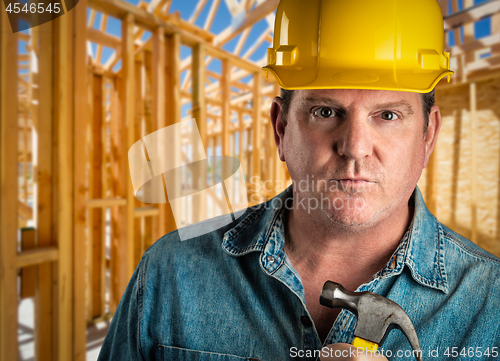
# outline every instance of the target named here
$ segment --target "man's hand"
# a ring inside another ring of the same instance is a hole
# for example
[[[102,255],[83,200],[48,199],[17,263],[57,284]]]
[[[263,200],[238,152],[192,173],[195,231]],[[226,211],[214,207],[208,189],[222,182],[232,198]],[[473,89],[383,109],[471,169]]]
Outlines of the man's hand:
[[[387,359],[379,353],[375,353],[365,352],[349,344],[341,343],[336,344],[332,344],[325,346],[322,350],[328,350],[328,357],[320,357],[320,361],[367,361],[371,360],[382,361],[387,361]]]

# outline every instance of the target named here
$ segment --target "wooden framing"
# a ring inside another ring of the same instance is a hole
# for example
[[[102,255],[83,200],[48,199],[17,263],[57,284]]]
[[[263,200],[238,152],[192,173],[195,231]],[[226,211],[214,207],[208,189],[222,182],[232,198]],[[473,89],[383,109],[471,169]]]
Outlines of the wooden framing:
[[[167,60],[166,87],[166,91],[165,95],[167,108],[166,111],[166,125],[169,126],[181,122],[181,109],[179,105],[181,102],[181,78],[180,80],[181,42],[180,35],[177,33],[174,34],[166,38]],[[165,206],[165,214],[166,218],[165,227],[165,232],[169,232],[178,228],[173,216],[174,212],[179,213],[179,209],[173,209],[176,205],[170,204]],[[179,155],[175,154],[177,158]]]
[[[56,247],[55,236],[52,229],[53,196],[54,192],[52,184],[53,170],[52,150],[54,126],[52,107],[54,99],[53,79],[54,77],[52,64],[54,60],[52,35],[54,23],[50,22],[37,27],[34,31],[38,42],[33,44],[38,54],[38,61],[40,73],[39,78],[39,103],[33,127],[38,130],[38,139],[39,149],[46,149],[50,151],[40,153],[37,158],[38,180],[36,185],[37,203],[37,219],[38,247]],[[54,359],[56,354],[54,338],[56,330],[52,311],[54,306],[53,281],[55,277],[54,263],[45,263],[38,266],[38,297],[36,301],[35,316],[35,354],[42,359]],[[43,323],[44,327],[43,333],[40,327]]]
[[[494,78],[500,71],[500,40],[498,24],[500,16],[500,1],[488,1],[475,5],[472,0],[465,0],[463,4],[464,9],[459,10],[458,0],[451,0],[451,8],[448,8],[448,2],[441,2],[441,6],[445,20],[445,46],[451,54],[452,69],[455,73],[450,83],[441,82],[436,88],[438,104],[447,101],[440,96],[464,85],[468,86],[467,96],[469,100],[470,126],[469,138],[470,150],[470,234],[466,234],[473,242],[480,243],[478,212],[478,185],[477,174],[478,170],[477,147],[477,130],[480,126],[477,119],[477,99],[476,82]],[[440,154],[444,149],[438,144],[429,164],[426,179],[426,202],[433,213],[439,216],[440,210],[438,203],[439,174],[438,170]],[[481,38],[476,37],[474,22],[491,17],[491,34]],[[455,44],[451,45],[449,32],[453,34]],[[456,227],[454,215],[449,226]],[[455,156],[455,167],[459,167],[459,158]],[[454,202],[452,208],[458,207],[458,203]],[[454,193],[459,190],[454,186]],[[494,247],[488,250],[495,252]],[[461,129],[460,123],[456,129]],[[457,121],[461,121],[461,117]]]
[[[134,139],[138,136],[141,140],[146,135],[142,132],[141,125],[145,123],[143,122],[145,117],[144,111],[145,99],[145,83],[147,76],[143,78],[143,74],[145,73],[145,62],[146,54],[142,52],[135,56],[134,61],[134,94],[133,99],[134,103],[133,124]],[[126,241],[133,243],[133,261],[134,269],[139,262],[143,252],[144,244],[143,222],[145,218],[137,217],[137,210],[141,209],[142,202],[136,199],[133,199],[134,207],[134,219],[129,223],[133,223],[133,236],[128,235],[129,239]],[[130,147],[133,143],[129,143]]]
[[[464,1],[464,9],[459,11],[458,4],[458,0],[451,0],[451,9],[449,9],[446,2],[441,2],[441,6],[445,21],[445,46],[451,54],[451,64],[455,72],[450,85],[466,82],[471,78],[493,75],[500,69],[500,38],[495,24],[498,22],[500,11],[500,2],[496,0],[485,1],[473,6],[473,0],[468,0]],[[476,37],[474,23],[485,18],[491,18],[491,35],[481,38]],[[450,46],[450,38],[449,33],[452,33],[455,42],[454,46]],[[460,28],[463,28],[463,40],[462,38]],[[489,56],[483,58],[482,56],[489,54]]]
[[[21,299],[35,297],[36,293],[36,277],[37,267],[32,265],[33,266],[25,266],[21,268],[20,281],[20,295]],[[21,250],[24,251],[32,250],[36,248],[36,232],[34,228],[21,228]],[[19,267],[19,258],[17,264]]]
[[[260,203],[262,200],[261,194],[258,193],[256,187],[262,188],[261,159],[262,128],[262,123],[260,107],[260,95],[262,87],[261,75],[260,71],[253,74],[253,110],[252,119],[253,117],[252,126],[252,144],[251,167],[251,172],[252,176],[250,179],[252,186],[251,204],[256,203]]]
[[[475,82],[471,82],[469,85],[470,111],[470,133],[471,155],[471,226],[471,240],[476,243],[478,243],[477,208],[477,154],[476,150],[477,112],[477,98],[476,91],[477,87]]]
[[[126,165],[126,159],[125,155],[127,151],[126,144],[124,141],[126,134],[126,128],[123,121],[117,121],[121,116],[121,102],[123,98],[122,93],[121,79],[116,79],[115,94],[112,100],[112,119],[116,119],[111,123],[111,147],[113,150],[111,153],[112,188],[114,197],[121,197],[119,204],[115,198],[116,206],[111,209],[111,226],[112,230],[111,243],[111,272],[113,276],[111,279],[111,302],[110,309],[112,313],[115,310],[120,298],[124,291],[128,281],[127,274],[127,268],[122,266],[127,264],[127,255],[126,240],[128,216],[125,182],[127,182]]]
[[[68,320],[73,319],[73,236],[73,167],[74,163],[73,154],[73,122],[66,120],[73,118],[73,98],[71,93],[66,90],[73,88],[73,51],[72,46],[73,16],[64,16],[54,20],[55,48],[55,70],[54,77],[55,81],[54,94],[54,122],[56,126],[55,138],[57,143],[56,154],[56,200],[53,204],[57,207],[56,226],[56,232],[55,236],[60,256],[56,266],[57,288],[55,302],[55,306],[57,310],[57,330],[58,334],[57,355],[57,360],[65,360],[73,358],[73,328]]]
[[[90,230],[89,239],[91,247],[89,258],[88,276],[92,286],[89,289],[91,302],[88,303],[89,309],[88,313],[90,320],[103,314],[103,302],[104,294],[103,279],[101,276],[101,272],[104,260],[104,240],[105,236],[104,231],[104,212],[105,208],[99,207],[93,207],[89,212],[89,218]],[[103,197],[103,158],[103,134],[102,129],[104,126],[104,83],[103,76],[99,75],[95,75],[91,78],[93,93],[93,102],[91,132],[91,153],[90,182],[89,186],[91,198],[100,199]]]
[[[165,101],[167,74],[167,42],[162,28],[158,27],[153,33],[152,68],[152,90],[153,106],[152,123],[150,127],[146,130],[146,134],[151,134],[154,130],[161,129],[167,126]],[[154,221],[154,227],[152,236],[155,240],[165,234],[166,227],[167,209],[166,204],[157,204],[156,208],[158,212],[158,218]]]
[[[192,115],[196,122],[204,149],[207,149],[207,122],[206,105],[205,82],[205,48],[203,44],[198,44],[193,48],[192,77],[193,75],[192,96],[192,100],[193,104]],[[197,197],[195,203],[199,205],[199,212],[193,215],[194,222],[201,220],[206,219],[206,200]],[[194,180],[193,185],[195,189],[201,186],[198,182],[201,178],[201,175],[195,172],[193,176]],[[195,154],[196,158],[201,155]],[[195,151],[193,152],[197,152],[197,146]]]
[[[230,86],[231,72],[229,60],[225,59],[222,62],[221,88],[222,120],[222,154],[231,154],[229,147],[229,138],[230,116],[231,118],[230,109]]]
[[[268,113],[273,96],[280,94],[274,79],[265,79],[261,68],[265,59],[250,61],[263,44],[271,46],[272,20],[278,0],[235,1],[199,0],[189,18],[170,12],[171,0],[141,1],[137,7],[123,0],[81,0],[76,8],[61,18],[16,35],[11,34],[5,12],[1,13],[0,56],[0,164],[1,186],[0,209],[0,361],[16,359],[17,355],[16,339],[17,273],[19,268],[37,270],[35,300],[35,354],[39,360],[84,360],[86,352],[85,326],[89,323],[112,315],[145,249],[162,236],[188,222],[189,214],[179,203],[145,204],[135,198],[130,176],[127,153],[133,143],[158,130],[194,117],[206,152],[238,157],[245,174],[246,182],[250,205],[269,199],[291,183],[285,164],[278,158]],[[487,82],[500,76],[500,0],[489,0],[473,6],[473,0],[463,0],[465,9],[459,9],[459,0],[452,0],[450,9],[447,1],[440,1],[445,18],[446,44],[456,73],[449,84],[443,81],[437,86],[438,101],[447,110],[449,95],[462,90],[463,116],[454,115],[455,149],[452,158],[457,169],[461,167],[459,157],[467,150],[469,193],[467,213],[470,217],[470,229],[466,229],[466,236],[500,255],[500,248],[489,238],[483,242],[484,204],[482,196],[484,162],[478,156],[482,148],[485,111],[481,98]],[[441,202],[443,157],[450,157],[450,150],[439,142],[421,182],[428,207],[439,217],[446,215]],[[219,7],[229,5],[239,20],[216,35],[211,29]],[[18,229],[29,224],[35,228],[34,248],[17,252]],[[199,211],[191,221],[202,220],[221,203],[212,191],[210,201],[200,201]],[[473,23],[491,16],[491,34],[478,39]],[[107,32],[109,16],[121,21],[121,35]],[[252,27],[264,19],[267,24],[259,34],[252,34]],[[23,276],[23,287],[32,287],[33,276]],[[459,208],[463,203],[455,197],[449,208]],[[457,136],[467,127],[470,136],[466,140]],[[108,59],[104,59],[103,46],[114,52]],[[19,185],[16,173],[18,163],[23,166]],[[459,216],[453,215],[449,226],[458,226]],[[183,214],[185,219],[176,222],[174,215]],[[190,54],[181,58],[181,46]],[[180,138],[178,146],[186,145],[186,139]],[[97,45],[95,53],[91,51],[90,42]],[[142,40],[147,31],[151,33],[149,40]],[[453,34],[455,43],[449,43],[449,34]],[[174,155],[185,160],[187,153]],[[94,23],[100,12],[100,24]]]
[[[128,150],[135,141],[134,116],[134,93],[135,89],[134,74],[134,46],[133,35],[134,17],[131,13],[127,13],[123,19],[122,24],[122,39],[123,45],[122,60],[123,64],[122,71],[122,118],[126,125],[127,129],[127,133],[125,148]],[[127,218],[126,242],[127,246],[126,259],[127,278],[131,277],[135,268],[134,255],[134,244],[132,235],[134,235],[134,211],[135,197],[131,191],[132,187],[130,177],[127,176],[124,191],[127,202]]]
[[[11,171],[17,168],[17,158],[11,155],[17,154],[17,138],[10,135],[17,134],[18,123],[17,118],[17,57],[10,56],[17,53],[17,36],[11,33],[6,11],[1,11],[0,16],[0,76],[2,80],[0,84],[0,177],[1,181],[0,214],[0,309],[0,361],[17,359],[17,332],[13,332],[17,327],[17,313],[12,311],[17,309],[17,271],[16,267],[17,245],[17,199],[12,197],[3,196],[9,194],[17,195],[17,172]]]

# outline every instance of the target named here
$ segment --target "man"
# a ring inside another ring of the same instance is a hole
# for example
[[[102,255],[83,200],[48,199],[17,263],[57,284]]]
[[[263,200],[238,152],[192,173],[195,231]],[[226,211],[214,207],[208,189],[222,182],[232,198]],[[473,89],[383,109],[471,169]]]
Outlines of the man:
[[[285,360],[368,359],[372,356],[361,354],[356,358],[335,358],[329,350],[348,350],[357,320],[350,312],[328,309],[318,304],[323,282],[330,280],[343,284],[348,290],[371,291],[394,300],[410,315],[418,334],[425,359],[500,359],[500,260],[442,225],[428,211],[416,184],[435,146],[442,120],[431,90],[442,77],[449,75],[449,55],[443,52],[442,17],[437,0],[355,0],[282,0],[277,12],[274,43],[266,70],[271,71],[286,90],[272,104],[271,117],[280,159],[286,163],[294,184],[284,192],[266,203],[248,209],[242,218],[213,232],[182,242],[175,231],[165,236],[146,251],[118,307],[101,351],[100,360]],[[402,334],[393,330],[388,337],[379,356],[398,360],[413,359],[410,346]],[[189,227],[205,227],[203,222]]]

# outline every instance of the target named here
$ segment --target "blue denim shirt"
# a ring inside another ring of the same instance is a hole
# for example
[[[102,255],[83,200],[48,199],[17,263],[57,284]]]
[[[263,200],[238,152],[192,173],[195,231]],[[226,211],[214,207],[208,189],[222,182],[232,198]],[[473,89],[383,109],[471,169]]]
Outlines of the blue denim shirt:
[[[176,231],[165,235],[145,252],[119,304],[102,347],[99,360],[201,360],[210,361],[263,360],[268,361],[291,360],[316,360],[322,345],[305,305],[304,290],[299,276],[290,263],[284,251],[283,203],[292,196],[291,187],[267,202],[248,209],[240,219],[211,233],[182,242]],[[438,222],[425,205],[417,187],[410,201],[414,203],[414,219],[389,263],[368,282],[359,287],[358,291],[371,291],[387,297],[398,303],[409,315],[413,321],[420,340],[424,360],[481,360],[500,359],[500,260]],[[353,314],[343,309],[333,325],[324,344],[352,341],[356,320]],[[411,347],[400,331],[392,330],[381,349],[390,360],[412,360]],[[205,227],[203,222],[188,227]],[[192,228],[197,235],[200,228]],[[214,219],[205,222],[218,222]]]

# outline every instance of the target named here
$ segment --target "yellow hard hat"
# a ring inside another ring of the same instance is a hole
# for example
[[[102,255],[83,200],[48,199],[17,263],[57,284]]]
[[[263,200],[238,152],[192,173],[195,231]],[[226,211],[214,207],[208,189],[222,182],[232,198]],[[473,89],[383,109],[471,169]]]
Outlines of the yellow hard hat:
[[[444,33],[443,18],[438,0],[281,0],[278,7],[275,22],[273,48],[267,50],[268,65],[262,68],[274,74],[283,89],[320,89],[324,88],[397,90],[423,93],[431,91],[441,78],[454,74],[450,69],[450,54],[444,51]]]

